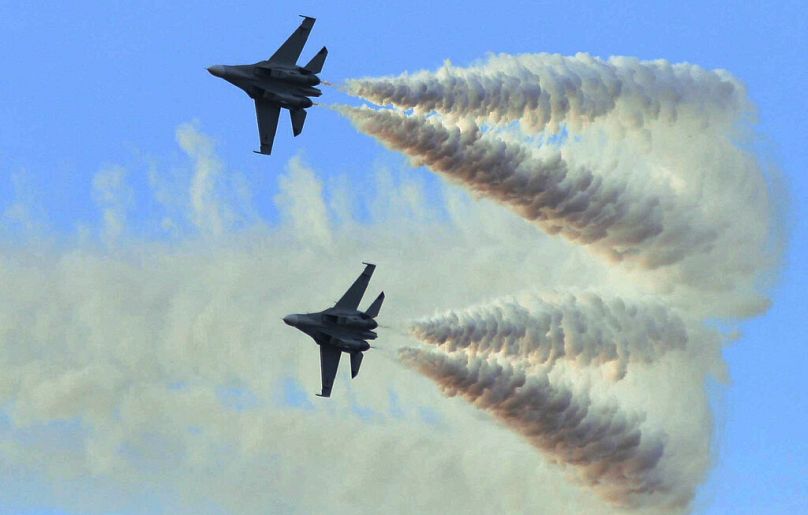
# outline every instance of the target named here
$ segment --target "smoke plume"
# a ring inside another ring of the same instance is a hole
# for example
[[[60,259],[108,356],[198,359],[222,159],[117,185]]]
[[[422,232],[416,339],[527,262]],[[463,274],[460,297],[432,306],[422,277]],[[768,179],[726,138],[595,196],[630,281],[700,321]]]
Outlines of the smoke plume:
[[[393,105],[394,110],[339,108],[357,127],[393,149],[479,195],[500,202],[549,233],[559,235],[629,269],[640,269],[632,281],[667,295],[670,301],[704,310],[703,316],[746,316],[766,310],[769,300],[760,292],[761,278],[777,264],[781,234],[770,197],[771,166],[755,156],[754,109],[742,84],[725,70],[707,70],[691,64],[617,57],[604,60],[580,53],[572,57],[539,54],[514,56],[501,55],[467,68],[448,64],[436,71],[348,81],[348,91],[374,102]]]

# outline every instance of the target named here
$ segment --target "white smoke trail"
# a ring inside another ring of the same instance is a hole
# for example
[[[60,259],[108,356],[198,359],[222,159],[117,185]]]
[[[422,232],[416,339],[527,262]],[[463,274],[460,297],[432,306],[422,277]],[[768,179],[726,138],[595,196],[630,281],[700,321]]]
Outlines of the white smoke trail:
[[[608,365],[605,369],[610,379],[619,380],[625,376],[629,364],[633,362],[652,363],[669,351],[684,349],[688,341],[688,334],[683,319],[659,302],[629,303],[617,298],[605,299],[598,295],[590,293],[576,296],[569,294],[530,296],[526,299],[505,299],[459,311],[454,311],[415,321],[411,326],[411,333],[421,341],[434,345],[447,352],[463,349],[472,354],[496,354],[503,357],[524,359],[533,364],[553,365],[559,360],[568,361],[579,367],[591,365]]]
[[[489,137],[474,127],[468,130],[449,128],[438,122],[396,112],[338,106],[338,110],[351,119],[358,129],[376,137],[392,149],[401,151],[410,156],[415,164],[423,164],[478,193],[504,203],[525,218],[537,223],[550,234],[560,234],[574,242],[590,246],[613,259],[637,262],[645,267],[654,268],[677,262],[690,254],[696,254],[710,247],[715,235],[713,228],[690,223],[690,217],[698,213],[674,215],[664,192],[647,196],[618,179],[605,178],[580,167],[572,168],[560,154],[553,153],[543,158],[535,157],[529,148],[522,144]]]
[[[403,109],[415,109],[416,113],[438,112],[453,118],[471,117],[493,124],[517,122],[527,131],[558,130],[564,123],[575,131],[600,118],[609,117],[630,128],[641,127],[650,121],[676,122],[681,115],[727,119],[726,114],[748,109],[744,88],[734,77],[722,70],[709,71],[691,64],[672,64],[664,60],[644,61],[627,57],[615,57],[603,60],[584,53],[569,57],[555,54],[497,55],[478,65],[465,68],[446,64],[435,72],[424,71],[392,77],[354,79],[346,82],[347,92],[379,105],[391,105]]]

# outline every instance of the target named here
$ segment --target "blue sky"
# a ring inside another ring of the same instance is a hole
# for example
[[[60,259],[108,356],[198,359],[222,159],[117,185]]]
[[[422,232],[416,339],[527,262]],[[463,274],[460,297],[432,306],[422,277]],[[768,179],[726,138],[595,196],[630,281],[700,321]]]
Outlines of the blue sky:
[[[349,8],[338,2],[252,2],[214,7],[200,2],[8,2],[0,3],[0,61],[5,66],[0,88],[0,212],[15,198],[15,185],[42,205],[49,230],[57,234],[75,234],[77,225],[94,222],[99,215],[89,186],[98,170],[115,163],[127,167],[139,203],[130,216],[136,231],[152,207],[144,194],[151,165],[177,166],[182,158],[173,134],[180,123],[193,121],[214,140],[228,166],[243,173],[256,199],[270,198],[278,192],[274,178],[294,155],[301,154],[318,170],[349,175],[362,192],[362,174],[372,162],[401,161],[328,109],[311,109],[304,134],[293,140],[288,119],[282,118],[272,158],[252,154],[257,144],[253,108],[246,96],[205,72],[207,65],[248,63],[269,55],[297,24],[297,13],[319,18],[303,59],[325,44],[331,51],[322,76],[331,81],[436,68],[446,59],[463,66],[490,53],[587,52],[598,56],[623,55],[691,62],[707,68],[725,68],[745,83],[759,111],[760,153],[781,169],[788,194],[781,197],[790,238],[782,272],[773,291],[773,307],[766,315],[742,323],[743,336],[725,352],[732,380],[728,387],[716,387],[716,463],[694,506],[701,513],[792,513],[808,507],[808,445],[804,439],[808,413],[808,376],[803,372],[808,355],[808,334],[804,298],[808,283],[808,230],[804,200],[808,198],[805,95],[808,9],[804,3],[647,2],[635,6],[606,2],[351,2]],[[25,495],[10,498],[0,494],[0,512],[42,508]],[[352,101],[331,87],[324,93],[323,102]],[[269,220],[276,214],[256,201]]]

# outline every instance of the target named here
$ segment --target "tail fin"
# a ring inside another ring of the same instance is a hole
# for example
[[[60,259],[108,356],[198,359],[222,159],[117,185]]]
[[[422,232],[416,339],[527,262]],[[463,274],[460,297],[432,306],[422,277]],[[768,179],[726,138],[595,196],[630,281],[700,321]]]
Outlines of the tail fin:
[[[306,111],[303,109],[297,109],[293,110],[289,110],[293,129],[294,136],[298,136],[302,132],[306,117]]]
[[[384,299],[385,297],[384,292],[381,292],[379,296],[377,297],[366,311],[365,313],[372,318],[376,318],[378,315]]]
[[[321,72],[323,66],[328,53],[327,47],[324,47],[303,67],[307,70],[313,74],[317,74]]]

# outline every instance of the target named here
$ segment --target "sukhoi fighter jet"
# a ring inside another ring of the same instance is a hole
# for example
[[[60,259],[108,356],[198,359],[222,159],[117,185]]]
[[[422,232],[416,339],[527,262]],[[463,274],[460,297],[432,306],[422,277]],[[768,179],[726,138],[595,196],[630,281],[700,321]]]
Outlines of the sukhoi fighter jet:
[[[374,264],[364,263],[367,267],[333,307],[317,313],[287,315],[282,320],[287,324],[298,329],[313,338],[320,348],[322,390],[320,396],[329,398],[337,371],[342,352],[350,354],[352,379],[357,376],[363,357],[363,352],[371,348],[366,340],[374,340],[377,336],[374,330],[378,325],[375,319],[379,313],[384,297],[383,291],[364,312],[358,310],[358,306],[366,290],[375,268]]]
[[[315,87],[321,82],[317,75],[321,71],[327,55],[327,50],[325,46],[303,67],[296,64],[315,21],[314,18],[303,16],[303,22],[269,59],[252,64],[231,66],[217,65],[207,68],[210,73],[227,81],[245,91],[255,102],[260,141],[260,154],[270,155],[277,127],[280,109],[289,109],[294,136],[299,135],[302,131],[306,116],[306,109],[314,104],[309,97],[319,97],[322,91]]]

